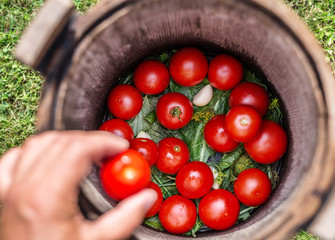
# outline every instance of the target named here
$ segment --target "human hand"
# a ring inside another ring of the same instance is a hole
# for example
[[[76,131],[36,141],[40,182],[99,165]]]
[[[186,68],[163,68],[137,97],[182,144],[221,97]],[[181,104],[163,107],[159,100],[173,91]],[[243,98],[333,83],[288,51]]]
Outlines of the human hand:
[[[13,149],[3,156],[0,162],[0,202],[2,202],[2,209],[0,225],[0,239],[10,240],[15,239],[51,240],[56,239],[68,240],[111,239],[124,239],[130,236],[142,221],[146,213],[154,203],[157,197],[156,193],[150,189],[146,189],[120,202],[117,207],[107,212],[94,221],[87,221],[81,214],[78,205],[78,187],[81,181],[89,172],[93,163],[98,164],[106,157],[114,155],[127,149],[129,145],[128,141],[106,132],[92,132],[74,131],[58,132],[54,131],[40,134],[27,140],[22,147]]]

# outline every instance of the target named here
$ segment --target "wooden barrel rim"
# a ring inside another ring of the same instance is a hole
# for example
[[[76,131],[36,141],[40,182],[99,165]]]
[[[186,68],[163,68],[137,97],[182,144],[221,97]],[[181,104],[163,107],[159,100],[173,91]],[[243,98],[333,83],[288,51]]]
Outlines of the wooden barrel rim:
[[[256,7],[260,7],[278,21],[282,23],[286,29],[294,36],[295,40],[299,40],[299,44],[308,56],[309,63],[312,67],[316,75],[317,82],[312,83],[316,89],[320,89],[317,93],[320,109],[319,124],[320,130],[318,139],[325,144],[319,145],[314,157],[313,166],[306,175],[306,181],[303,182],[312,188],[308,189],[304,188],[292,195],[287,200],[290,204],[291,212],[288,212],[273,222],[262,229],[261,233],[254,234],[254,239],[269,238],[280,238],[292,234],[302,224],[306,224],[311,217],[320,209],[327,196],[332,182],[334,182],[335,170],[334,163],[335,153],[334,149],[335,143],[334,129],[335,121],[335,102],[334,97],[330,90],[334,88],[332,81],[332,76],[323,59],[323,55],[319,47],[305,26],[300,22],[281,4],[264,0],[255,0],[251,1],[243,0],[242,2]],[[123,9],[122,1],[113,2],[105,1],[92,11],[89,15],[78,20],[75,25],[78,29],[75,41],[79,39],[78,46],[82,47],[88,37],[93,39],[92,32],[104,21],[98,21],[97,18],[102,13],[110,13],[115,14]],[[49,128],[61,129],[63,128],[61,111],[57,113],[57,108],[62,109],[58,104],[53,108],[56,117],[54,124],[50,125]],[[62,93],[65,94],[66,86],[63,84],[64,88],[59,93],[55,92],[55,99],[59,100],[65,97]],[[74,70],[76,66],[71,62],[68,71],[70,72]],[[74,49],[74,57],[81,55],[79,49]],[[304,202],[309,202],[309,211],[306,210]],[[71,78],[71,74],[61,80],[64,82]],[[44,115],[47,113],[41,109],[39,115]],[[49,104],[54,101],[49,98]],[[141,1],[134,1],[133,5]],[[145,228],[138,231],[147,231]],[[317,179],[315,176],[321,176]],[[63,77],[64,75],[58,76]]]

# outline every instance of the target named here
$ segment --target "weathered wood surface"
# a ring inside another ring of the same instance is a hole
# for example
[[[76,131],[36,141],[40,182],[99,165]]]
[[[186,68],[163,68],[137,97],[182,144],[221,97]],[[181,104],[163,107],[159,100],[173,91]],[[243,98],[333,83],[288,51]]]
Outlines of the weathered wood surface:
[[[335,190],[331,191],[335,173],[335,90],[332,76],[321,49],[304,24],[279,1],[257,0],[183,0],[153,0],[131,1],[116,0],[102,2],[86,16],[78,18],[70,27],[74,37],[70,42],[71,48],[65,59],[55,57],[51,63],[59,74],[49,74],[39,113],[39,130],[54,129],[81,129],[88,130],[97,129],[106,111],[105,103],[108,92],[117,83],[118,77],[131,68],[144,57],[154,52],[186,45],[194,45],[205,50],[220,52],[230,52],[242,60],[244,64],[268,81],[268,86],[277,92],[286,111],[285,125],[290,137],[289,146],[281,173],[281,181],[268,202],[249,220],[227,231],[198,234],[199,239],[288,239],[303,225],[310,224],[312,231],[325,239],[334,239],[335,229],[327,226],[325,222],[335,222],[333,211]],[[104,211],[113,205],[101,188],[95,169],[82,185],[82,191],[98,210]],[[171,239],[182,238],[140,227],[134,235],[139,239]],[[43,48],[43,42],[39,42],[39,48]],[[45,48],[51,47],[48,42]]]

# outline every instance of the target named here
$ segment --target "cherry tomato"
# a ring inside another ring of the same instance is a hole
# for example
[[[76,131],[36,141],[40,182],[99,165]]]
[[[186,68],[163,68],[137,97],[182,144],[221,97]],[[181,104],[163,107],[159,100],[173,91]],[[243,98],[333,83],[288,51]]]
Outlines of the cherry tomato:
[[[108,97],[108,108],[112,115],[116,117],[124,120],[128,120],[136,116],[140,111],[142,107],[143,103],[142,96],[140,92],[134,87],[130,85],[125,84],[121,84],[112,89]]]
[[[262,124],[262,120],[261,116],[257,110],[252,107],[245,105],[238,105],[229,110],[226,116],[225,121],[225,129],[228,135],[233,139],[238,142],[245,142],[251,140],[258,132]]]
[[[190,100],[184,95],[180,93],[175,92],[171,92],[164,95],[158,100],[156,107],[156,114],[157,118],[161,125],[167,128],[172,129],[179,129],[183,127],[189,123],[192,118],[193,112],[193,106]]]
[[[226,190],[222,189],[213,190],[201,199],[199,205],[199,216],[202,222],[207,226],[213,229],[218,230],[223,230],[227,229],[231,227],[235,224],[237,220],[239,215],[240,207],[239,203],[237,199],[233,194]]]
[[[152,95],[161,93],[166,89],[169,83],[170,78],[168,70],[166,66],[162,62],[155,60],[148,60],[144,61],[137,66],[134,72],[134,83],[137,89],[143,93]]]
[[[243,74],[243,67],[241,63],[236,59],[233,56],[221,54],[212,59],[209,64],[208,73],[208,79],[211,85],[216,88],[222,90],[227,90],[231,89],[235,86],[242,80]]]
[[[188,163],[181,168],[178,172],[176,176],[176,186],[180,194],[185,197],[190,199],[194,199],[201,198],[211,190],[214,180],[213,174],[209,166],[205,163],[198,161],[194,161],[189,163]]]
[[[151,208],[147,213],[145,217],[148,218],[154,216],[156,214],[157,214],[161,207],[163,201],[163,197],[162,192],[158,185],[153,182],[150,182],[149,186],[147,187],[153,189],[157,194],[157,199],[153,206]]]
[[[254,138],[249,141],[244,143],[245,150],[252,159],[257,162],[264,164],[269,164],[274,162],[278,160],[285,154],[287,147],[287,135],[284,129],[278,124],[272,121],[264,120],[261,128],[258,133]]]
[[[241,172],[238,176],[234,184],[234,191],[236,196],[239,201],[248,206],[258,206],[264,203],[269,197],[271,193],[271,182],[268,176],[264,172],[260,170],[255,168],[250,168],[252,169],[247,169]]]
[[[143,156],[148,162],[150,166],[154,165],[156,163],[158,156],[158,147],[156,143],[150,139],[146,138],[136,138],[130,141],[130,148],[135,150],[142,154]]]
[[[134,134],[132,129],[128,123],[120,119],[112,119],[105,121],[99,128],[99,130],[108,131],[118,136],[126,139],[129,141],[133,139],[134,138]]]
[[[251,106],[258,110],[261,115],[261,116],[265,116],[266,112],[268,111],[269,105],[269,99],[268,95],[266,91],[263,87],[258,84],[250,82],[243,82],[245,83],[240,83],[235,87],[232,90],[229,97],[229,104],[230,108],[232,108],[238,105],[246,105]]]
[[[204,128],[204,138],[209,147],[218,152],[223,152],[223,153],[232,151],[233,150],[239,145],[239,143],[235,141],[230,137],[227,134],[225,128],[225,115],[223,114],[222,114],[214,116],[210,121],[208,121]]]
[[[150,167],[148,163],[140,153],[131,149],[126,150],[126,151],[106,160],[103,164],[100,170],[100,176],[102,184],[106,192],[109,196],[115,200],[119,201],[145,188],[149,185],[151,176],[151,172]]]
[[[169,71],[173,80],[179,84],[183,86],[188,86],[188,87],[196,85],[202,81],[206,76],[208,68],[208,63],[206,58],[204,54],[199,50],[193,47],[187,47],[179,50],[173,55],[170,61],[169,66]]]
[[[190,157],[189,151],[187,145],[180,139],[173,137],[167,137],[169,138],[165,138],[159,142],[158,147],[159,148],[158,159],[156,163],[156,166],[161,172],[169,174],[176,174],[180,168],[188,162]]]
[[[171,233],[180,234],[185,233],[192,229],[192,228],[196,222],[197,216],[197,210],[195,204],[190,200],[180,195],[173,195],[164,201],[159,212],[159,219],[164,229]]]

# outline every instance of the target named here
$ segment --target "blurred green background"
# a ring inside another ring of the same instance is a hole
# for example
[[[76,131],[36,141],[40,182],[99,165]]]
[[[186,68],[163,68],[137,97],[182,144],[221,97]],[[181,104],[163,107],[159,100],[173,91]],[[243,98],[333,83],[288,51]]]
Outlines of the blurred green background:
[[[38,11],[39,7],[43,5],[44,0],[0,0],[0,106],[0,156],[12,147],[21,145],[24,140],[35,133],[36,114],[43,84],[43,78],[39,73],[24,66],[14,59],[13,52],[15,46],[20,38],[23,31]],[[322,46],[326,54],[326,59],[330,64],[335,76],[335,0],[281,0],[286,4],[295,11],[295,12],[308,26]],[[98,0],[73,0],[76,7],[81,14],[84,14],[87,10],[98,2]],[[319,239],[302,230],[293,238],[298,240],[313,239]]]

